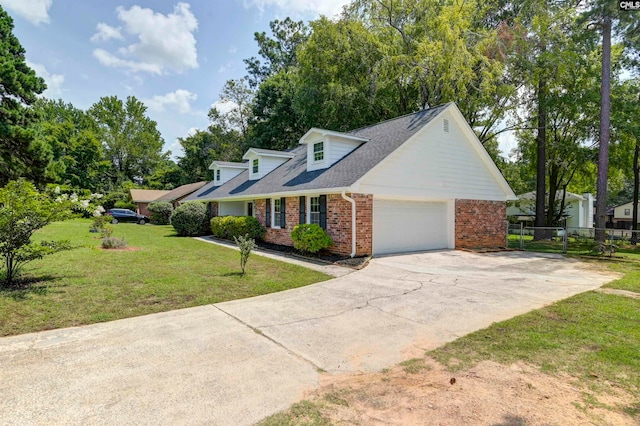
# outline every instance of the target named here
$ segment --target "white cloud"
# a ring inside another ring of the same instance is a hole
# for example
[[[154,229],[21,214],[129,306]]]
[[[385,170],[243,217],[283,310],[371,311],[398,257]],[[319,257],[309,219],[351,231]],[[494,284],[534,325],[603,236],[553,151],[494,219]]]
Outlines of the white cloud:
[[[289,14],[305,14],[324,15],[332,17],[342,12],[342,6],[349,4],[349,0],[245,0],[244,7],[256,7],[262,11],[267,7],[273,6],[285,11]]]
[[[229,101],[223,102],[225,101],[217,101],[211,105],[212,108],[216,108],[219,113],[224,114],[228,113],[229,112],[238,107],[238,106],[235,102]]]
[[[125,40],[121,33],[121,27],[112,27],[107,24],[103,23],[98,23],[96,28],[98,32],[91,37],[91,41],[94,42],[106,41],[112,39]]]
[[[150,99],[143,100],[143,103],[153,110],[162,112],[168,109],[172,109],[176,110],[181,114],[186,114],[192,112],[191,105],[191,101],[195,101],[197,99],[197,95],[183,89],[179,89],[164,95],[157,95]]]
[[[171,152],[171,158],[174,160],[178,160],[178,157],[182,157],[184,155],[184,151],[182,146],[178,140],[177,138],[170,146],[169,144],[169,149]]]
[[[123,59],[103,49],[95,49],[93,52],[93,56],[101,63],[106,66],[127,68],[135,72],[140,71],[144,71],[156,74],[162,74],[162,67],[157,64],[139,62]]]
[[[38,76],[44,79],[47,85],[47,89],[41,95],[48,98],[57,98],[62,96],[62,86],[65,78],[63,74],[52,74],[48,71],[44,65],[27,61],[26,60],[27,65],[36,72]]]
[[[173,12],[166,15],[135,5],[128,10],[121,6],[117,8],[118,19],[123,23],[125,32],[129,35],[138,38],[136,42],[120,48],[114,53],[101,49],[94,50],[94,55],[103,65],[128,69],[134,72],[143,71],[158,74],[163,74],[168,70],[182,72],[186,69],[198,67],[196,40],[193,33],[199,26],[195,16],[191,13],[189,4],[181,2],[174,7]],[[94,37],[100,37],[98,32]]]
[[[228,52],[231,54],[233,54],[237,52],[237,47],[233,45],[232,44],[229,48]]]
[[[48,11],[50,9],[53,0],[2,0],[2,5],[5,9],[9,9],[30,22],[35,25],[42,23],[48,23],[50,19]]]

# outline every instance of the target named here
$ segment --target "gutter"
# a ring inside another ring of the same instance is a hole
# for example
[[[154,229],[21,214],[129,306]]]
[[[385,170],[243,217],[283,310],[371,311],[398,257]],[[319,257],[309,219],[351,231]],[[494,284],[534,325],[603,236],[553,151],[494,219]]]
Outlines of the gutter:
[[[352,251],[350,255],[351,259],[355,256],[356,252],[356,205],[355,200],[347,196],[344,190],[341,193],[341,197],[345,200],[351,203],[352,207]]]

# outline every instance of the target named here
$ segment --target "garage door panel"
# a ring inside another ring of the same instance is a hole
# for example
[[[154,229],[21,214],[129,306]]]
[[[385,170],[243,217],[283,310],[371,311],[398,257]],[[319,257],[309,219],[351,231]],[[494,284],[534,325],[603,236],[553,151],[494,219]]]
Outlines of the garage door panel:
[[[374,200],[373,236],[374,254],[384,254],[446,248],[448,247],[448,226],[447,203],[388,200]]]

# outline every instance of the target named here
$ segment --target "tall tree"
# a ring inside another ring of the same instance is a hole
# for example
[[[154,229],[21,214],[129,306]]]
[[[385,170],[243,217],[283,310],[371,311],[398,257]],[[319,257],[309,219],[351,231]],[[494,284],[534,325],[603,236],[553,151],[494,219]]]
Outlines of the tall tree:
[[[584,14],[586,20],[590,21],[590,27],[600,29],[602,37],[601,88],[599,139],[596,214],[596,241],[604,242],[606,234],[604,229],[606,225],[607,191],[608,181],[611,107],[611,47],[612,33],[615,29],[616,35],[621,39],[637,40],[640,23],[633,15],[620,10],[619,3],[602,0],[588,1],[588,7]],[[638,51],[638,46],[634,44],[629,46],[629,50]]]
[[[4,185],[10,180],[22,176],[39,183],[45,182],[44,171],[49,161],[50,152],[33,138],[33,132],[26,127],[33,121],[35,117],[29,106],[35,102],[36,96],[44,91],[46,87],[43,79],[36,76],[35,72],[26,65],[25,58],[25,50],[13,33],[13,21],[0,5],[0,186]]]
[[[102,147],[96,133],[95,122],[85,112],[61,100],[55,101],[41,98],[34,105],[34,109],[38,114],[38,119],[32,126],[36,139],[42,142],[51,151],[51,158],[46,170],[46,176],[49,182],[70,185],[77,188],[86,188],[98,193],[105,189],[103,178],[104,173],[108,170],[109,164],[103,160]]]
[[[109,178],[114,186],[118,186],[127,181],[143,184],[167,155],[162,153],[163,140],[157,128],[157,123],[146,116],[146,106],[133,96],[129,96],[125,102],[113,96],[102,98],[89,109],[89,114],[95,119],[98,134],[104,150],[105,156],[111,164]]]

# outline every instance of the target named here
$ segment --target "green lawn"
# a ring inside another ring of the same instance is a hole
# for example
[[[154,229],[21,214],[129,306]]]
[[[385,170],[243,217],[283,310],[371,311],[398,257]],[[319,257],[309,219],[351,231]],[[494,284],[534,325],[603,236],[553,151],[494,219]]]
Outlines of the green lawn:
[[[612,295],[591,291],[574,296],[551,305],[491,326],[466,336],[428,353],[432,357],[454,370],[467,368],[485,359],[507,364],[522,361],[535,365],[548,372],[565,372],[578,379],[597,395],[603,389],[621,388],[633,395],[640,395],[640,308],[640,300],[618,295]],[[605,285],[607,287],[640,292],[640,254],[627,253],[622,259],[589,261],[624,274],[622,278]],[[621,408],[634,416],[640,413],[640,397],[631,406]]]
[[[91,221],[78,219],[49,225],[34,236],[33,241],[60,239],[67,239],[81,248],[55,254],[27,265],[22,278],[27,278],[29,285],[19,290],[0,290],[0,337],[43,330],[101,322],[158,312],[249,297],[294,288],[329,279],[327,275],[297,266],[254,255],[249,258],[246,277],[240,275],[239,252],[230,249],[188,238],[176,237],[172,226],[116,224],[114,237],[125,238],[129,247],[140,248],[135,251],[108,251],[99,249],[100,241],[95,234],[88,233]]]

